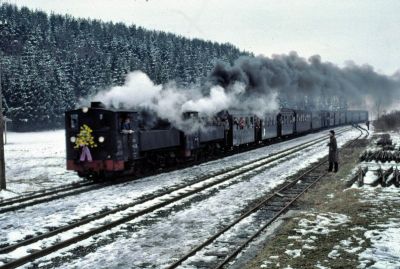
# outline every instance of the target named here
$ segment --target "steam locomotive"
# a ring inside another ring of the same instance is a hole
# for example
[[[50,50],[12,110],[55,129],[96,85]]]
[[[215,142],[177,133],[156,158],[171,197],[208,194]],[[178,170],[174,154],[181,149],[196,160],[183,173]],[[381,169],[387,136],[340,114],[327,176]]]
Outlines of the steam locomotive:
[[[107,109],[99,102],[92,102],[90,107],[85,107],[65,112],[66,142],[67,169],[77,171],[79,176],[90,178],[112,177],[117,175],[132,174],[137,174],[165,167],[173,167],[183,163],[211,156],[218,156],[239,148],[263,144],[273,139],[284,139],[291,136],[304,134],[322,129],[343,125],[360,123],[368,121],[368,111],[309,111],[289,109],[282,109],[275,113],[265,114],[261,119],[255,115],[240,111],[223,111],[210,118],[201,118],[196,111],[185,112],[182,119],[191,124],[190,130],[179,129],[167,121],[159,119],[151,126],[147,126],[144,119],[138,111]]]

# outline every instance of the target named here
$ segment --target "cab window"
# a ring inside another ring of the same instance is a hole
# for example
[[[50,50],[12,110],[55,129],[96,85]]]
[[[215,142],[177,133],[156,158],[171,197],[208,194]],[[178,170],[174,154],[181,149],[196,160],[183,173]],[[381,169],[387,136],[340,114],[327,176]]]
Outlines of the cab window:
[[[77,129],[78,127],[78,115],[76,114],[71,114],[70,117],[70,128],[73,129]]]

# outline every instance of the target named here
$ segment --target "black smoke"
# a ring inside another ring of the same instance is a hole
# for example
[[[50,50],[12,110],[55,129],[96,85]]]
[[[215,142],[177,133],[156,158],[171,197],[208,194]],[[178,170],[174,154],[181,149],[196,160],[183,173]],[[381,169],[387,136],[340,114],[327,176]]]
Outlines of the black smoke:
[[[398,75],[388,76],[378,73],[369,65],[359,66],[348,62],[345,67],[341,68],[329,62],[322,62],[320,55],[313,56],[308,59],[302,58],[293,52],[288,55],[275,55],[270,58],[262,56],[254,57],[241,57],[232,65],[227,65],[223,63],[217,63],[209,77],[210,84],[221,86],[228,90],[237,83],[245,84],[245,91],[242,96],[247,101],[267,96],[272,92],[277,92],[280,105],[304,109],[368,109],[372,112],[379,108],[388,110],[395,105],[400,96],[400,79]]]

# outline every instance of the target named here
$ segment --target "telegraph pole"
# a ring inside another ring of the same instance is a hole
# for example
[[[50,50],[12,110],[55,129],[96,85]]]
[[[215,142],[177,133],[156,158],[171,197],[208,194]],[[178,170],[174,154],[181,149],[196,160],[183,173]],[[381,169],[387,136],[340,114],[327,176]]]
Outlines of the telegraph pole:
[[[5,190],[6,188],[6,182],[5,167],[4,146],[4,136],[3,138],[4,132],[4,127],[3,106],[3,98],[1,82],[2,70],[2,59],[0,59],[0,190]],[[0,24],[0,31],[2,31],[6,26],[6,22],[1,21]],[[1,50],[0,52],[1,56],[2,56]]]

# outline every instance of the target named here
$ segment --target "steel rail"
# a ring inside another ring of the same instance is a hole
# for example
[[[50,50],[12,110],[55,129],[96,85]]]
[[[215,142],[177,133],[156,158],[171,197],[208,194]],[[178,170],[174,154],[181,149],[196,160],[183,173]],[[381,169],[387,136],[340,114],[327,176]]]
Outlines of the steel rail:
[[[112,182],[99,183],[93,182],[88,182],[68,185],[67,187],[55,187],[51,189],[40,191],[36,194],[27,196],[8,199],[0,202],[0,214],[24,208],[30,206],[51,201],[70,196],[75,195],[105,187],[118,184],[125,183],[129,181],[129,179],[122,179]],[[248,162],[239,166],[241,167],[249,165],[252,163],[260,161],[271,156],[271,155]],[[320,137],[312,141],[307,142],[302,145],[309,144],[307,143],[313,144],[318,143],[324,137]],[[229,170],[225,170],[220,172],[221,174],[238,169],[238,167],[234,167]],[[295,146],[274,154],[276,155],[285,151],[291,150],[299,146]],[[337,133],[339,134],[343,133],[351,129],[344,129]],[[88,186],[89,188],[76,191],[72,191],[75,189],[83,188]],[[218,172],[211,176],[218,176],[220,174]],[[65,193],[58,195],[55,194],[65,192]],[[10,206],[14,204],[18,204],[14,206]],[[90,186],[94,186],[91,189]]]
[[[275,197],[279,197],[281,193],[293,186],[303,179],[312,172],[328,161],[324,160],[315,165],[310,169],[303,173],[294,180],[285,185],[252,208],[243,214],[223,229],[218,232],[204,242],[198,246],[189,251],[188,253],[168,267],[166,269],[172,269],[176,268],[189,258],[193,256],[199,251],[209,245],[216,240],[216,239],[229,230],[245,218],[258,210]],[[286,205],[274,215],[275,216],[264,225],[244,243],[230,255],[220,264],[215,268],[221,268],[244,249],[248,244],[252,241],[264,230],[290,207],[300,196],[327,174],[327,172],[323,172],[320,176],[297,195]],[[360,132],[360,135],[349,143],[348,146],[352,144],[362,136],[363,131],[357,128]]]
[[[283,158],[298,152],[311,146],[322,142],[325,138],[318,138],[318,139],[304,143],[299,148],[299,145],[286,149],[265,157],[260,158],[224,171],[200,179],[166,191],[161,194],[146,198],[140,201],[128,204],[123,206],[80,221],[76,223],[59,228],[48,233],[37,236],[0,249],[0,253],[7,253],[20,247],[25,246],[68,230],[81,226],[94,220],[102,218],[106,216],[146,202],[199,183],[212,178],[226,174],[226,176],[219,179],[208,184],[175,197],[168,200],[152,206],[140,211],[121,218],[115,221],[110,222],[103,226],[97,227],[89,231],[33,253],[12,261],[0,267],[0,269],[7,268],[14,268],[22,265],[28,262],[47,255],[53,252],[90,237],[91,236],[102,232],[156,210],[169,205],[174,202],[198,193],[235,177]],[[227,174],[240,169],[241,170],[229,175]],[[262,161],[264,161],[256,165],[250,165]],[[341,131],[341,133],[348,131],[348,129]],[[244,169],[245,166],[251,166]]]

